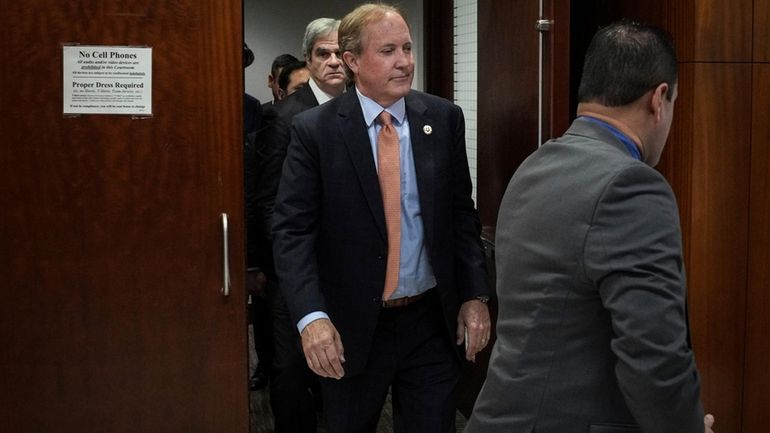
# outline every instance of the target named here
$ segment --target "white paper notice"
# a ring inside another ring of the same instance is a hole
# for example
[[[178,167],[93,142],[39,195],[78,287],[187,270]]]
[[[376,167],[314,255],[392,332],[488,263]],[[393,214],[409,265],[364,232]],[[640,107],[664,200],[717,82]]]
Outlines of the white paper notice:
[[[63,46],[63,114],[122,114],[147,116],[152,115],[152,48],[127,47],[123,46]]]

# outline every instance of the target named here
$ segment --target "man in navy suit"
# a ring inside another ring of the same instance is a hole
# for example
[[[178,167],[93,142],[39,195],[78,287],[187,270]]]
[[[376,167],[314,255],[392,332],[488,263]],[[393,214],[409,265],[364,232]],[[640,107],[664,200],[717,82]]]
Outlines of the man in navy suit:
[[[471,195],[472,188],[465,147],[462,109],[444,99],[411,90],[414,65],[409,27],[398,9],[382,4],[361,5],[341,21],[338,41],[349,77],[356,85],[332,101],[294,116],[291,137],[275,207],[273,233],[275,263],[282,291],[302,342],[306,363],[321,379],[324,409],[330,432],[374,432],[389,388],[392,393],[395,432],[454,433],[454,395],[460,368],[460,355],[470,360],[486,345],[490,331],[485,263],[478,218]],[[377,137],[383,127],[376,119],[384,110],[391,115],[398,145],[396,157],[400,167],[398,250],[389,251],[390,223],[386,223],[385,208],[378,174]],[[395,292],[385,292],[387,261],[391,254],[398,254]]]
[[[286,152],[290,139],[290,124],[294,116],[340,95],[345,90],[345,78],[337,40],[338,20],[330,18],[319,18],[308,23],[302,43],[303,52],[310,78],[305,85],[286,97],[265,109],[265,126],[251,138],[256,144],[255,185],[255,212],[259,225],[257,238],[259,263],[267,278],[267,291],[270,298],[274,351],[270,380],[271,405],[274,416],[276,433],[309,433],[316,430],[315,400],[320,398],[312,393],[312,388],[318,388],[317,379],[307,367],[304,360],[296,327],[290,318],[284,299],[278,289],[278,284],[273,265],[270,230],[272,222],[273,208]]]

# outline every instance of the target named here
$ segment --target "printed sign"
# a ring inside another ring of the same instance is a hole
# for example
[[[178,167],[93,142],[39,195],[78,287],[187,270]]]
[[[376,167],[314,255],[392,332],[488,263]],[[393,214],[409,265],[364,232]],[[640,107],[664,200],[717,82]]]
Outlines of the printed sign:
[[[63,114],[114,114],[152,116],[152,48],[142,47],[108,46],[63,46]]]

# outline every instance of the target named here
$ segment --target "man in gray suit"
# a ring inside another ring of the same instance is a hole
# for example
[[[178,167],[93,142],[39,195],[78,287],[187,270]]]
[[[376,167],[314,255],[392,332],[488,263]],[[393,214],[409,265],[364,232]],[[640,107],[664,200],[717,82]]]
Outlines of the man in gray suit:
[[[671,39],[663,30],[623,20],[598,31],[587,51],[579,94],[578,117],[563,137],[549,141],[523,162],[511,180],[499,209],[496,243],[499,310],[496,339],[487,376],[465,433],[583,433],[679,433],[712,432],[713,416],[704,414],[700,399],[699,377],[689,342],[686,303],[686,288],[677,205],[672,190],[662,175],[652,168],[659,160],[670,129],[677,92],[677,60]]]

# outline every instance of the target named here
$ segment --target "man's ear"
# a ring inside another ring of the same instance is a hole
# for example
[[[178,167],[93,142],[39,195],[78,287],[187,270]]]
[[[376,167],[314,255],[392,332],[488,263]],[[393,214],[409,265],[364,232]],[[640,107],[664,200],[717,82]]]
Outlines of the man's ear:
[[[670,87],[668,83],[662,82],[652,90],[652,94],[650,98],[650,104],[649,108],[652,114],[654,114],[655,118],[657,121],[661,120],[665,101],[667,100],[667,95],[669,91]]]
[[[350,70],[355,74],[359,71],[358,70],[357,58],[353,53],[349,51],[345,51],[343,54],[343,60]]]
[[[271,74],[273,73],[269,73],[268,76],[268,87],[272,88],[273,84],[275,80],[275,77]]]

